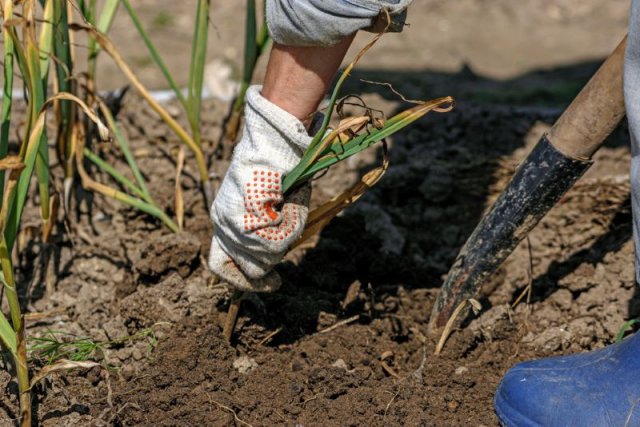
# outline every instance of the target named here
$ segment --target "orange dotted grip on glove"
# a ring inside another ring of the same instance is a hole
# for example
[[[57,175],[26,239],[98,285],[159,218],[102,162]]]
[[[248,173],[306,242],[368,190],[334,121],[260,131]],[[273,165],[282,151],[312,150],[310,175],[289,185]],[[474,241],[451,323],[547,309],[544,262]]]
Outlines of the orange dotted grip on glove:
[[[281,223],[277,226],[271,225],[270,222],[278,220],[280,213],[274,208],[282,201],[281,186],[281,173],[262,170],[254,170],[252,178],[245,185],[245,201],[244,205],[247,212],[244,215],[244,230],[248,232],[254,232],[259,236],[267,240],[283,240],[293,232],[293,229],[297,223],[297,209],[293,207],[283,209]]]

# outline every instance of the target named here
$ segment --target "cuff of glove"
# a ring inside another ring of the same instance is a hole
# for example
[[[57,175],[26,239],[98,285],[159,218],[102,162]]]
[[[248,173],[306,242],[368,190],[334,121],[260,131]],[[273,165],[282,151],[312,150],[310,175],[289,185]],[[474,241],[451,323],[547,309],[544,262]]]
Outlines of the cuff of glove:
[[[404,12],[412,0],[271,0],[267,2],[266,15],[267,23],[271,37],[276,42],[284,45],[295,46],[331,46],[359,30],[372,28],[382,9],[387,9],[392,16],[392,31],[399,31],[404,23]]]
[[[257,114],[266,124],[282,135],[283,139],[300,150],[299,156],[307,149],[311,141],[311,139],[304,125],[299,119],[271,102],[262,96],[261,91],[262,85],[253,85],[247,90],[246,97],[246,123],[248,124],[252,122],[251,114]]]

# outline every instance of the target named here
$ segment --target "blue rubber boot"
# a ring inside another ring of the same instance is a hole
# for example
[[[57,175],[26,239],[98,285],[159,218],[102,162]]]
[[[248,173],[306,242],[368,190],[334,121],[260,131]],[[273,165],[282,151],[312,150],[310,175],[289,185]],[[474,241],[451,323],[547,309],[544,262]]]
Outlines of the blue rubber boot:
[[[563,426],[587,427],[598,426],[612,426],[623,427],[640,426],[640,332],[623,341],[595,351],[567,356],[555,357],[520,363],[509,370],[499,385],[494,400],[495,409],[502,426],[515,427],[543,426],[548,427]]]

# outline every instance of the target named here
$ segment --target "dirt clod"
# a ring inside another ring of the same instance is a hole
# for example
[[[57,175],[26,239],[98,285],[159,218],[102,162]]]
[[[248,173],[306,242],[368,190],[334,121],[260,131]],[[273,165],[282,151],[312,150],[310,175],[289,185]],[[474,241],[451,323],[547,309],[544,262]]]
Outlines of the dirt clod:
[[[522,342],[525,344],[529,345],[536,350],[539,351],[551,352],[568,348],[573,337],[573,334],[564,328],[558,327],[552,327],[539,334],[530,333],[523,337]]]
[[[135,269],[143,276],[156,279],[172,271],[177,272],[183,278],[188,276],[191,271],[197,266],[201,247],[200,241],[190,233],[182,232],[182,233],[166,235],[156,235],[142,242],[141,246],[136,252],[132,261]]]
[[[254,359],[249,357],[245,355],[239,357],[233,361],[233,368],[237,370],[240,374],[245,374],[252,371],[258,367],[258,365]]]

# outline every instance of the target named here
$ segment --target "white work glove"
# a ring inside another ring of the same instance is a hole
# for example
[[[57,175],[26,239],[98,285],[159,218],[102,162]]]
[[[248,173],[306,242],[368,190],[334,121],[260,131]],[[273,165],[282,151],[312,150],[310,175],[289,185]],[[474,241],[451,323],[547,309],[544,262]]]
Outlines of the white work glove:
[[[239,290],[257,292],[273,292],[281,286],[280,276],[271,269],[279,263],[289,248],[302,234],[307,217],[310,198],[310,185],[303,186],[284,199],[280,180],[297,165],[312,139],[301,122],[296,118],[267,100],[260,95],[261,86],[251,86],[246,93],[245,122],[242,139],[235,149],[230,166],[211,208],[210,214],[215,226],[208,265],[215,274]]]

